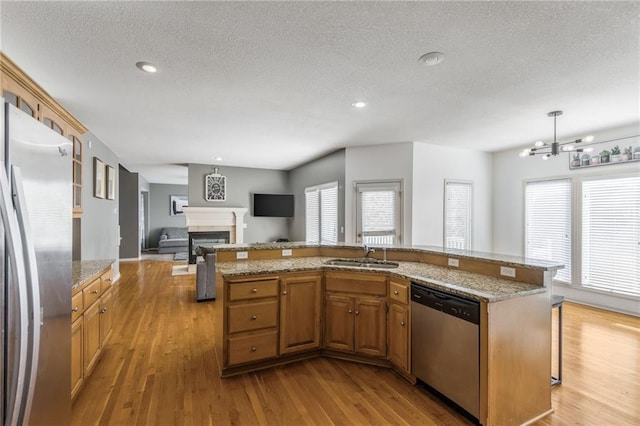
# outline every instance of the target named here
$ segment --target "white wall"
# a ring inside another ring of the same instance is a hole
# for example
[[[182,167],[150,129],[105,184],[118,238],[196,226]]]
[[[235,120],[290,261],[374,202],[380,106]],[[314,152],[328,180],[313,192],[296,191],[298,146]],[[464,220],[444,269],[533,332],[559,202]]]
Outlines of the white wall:
[[[573,170],[569,170],[569,154],[562,154],[545,161],[539,156],[523,158],[518,157],[519,149],[496,152],[493,157],[493,252],[524,256],[524,181],[538,179],[605,175],[609,176],[617,174],[640,173],[640,163],[620,164]],[[626,312],[640,312],[640,302],[585,290],[579,288],[556,285],[553,293],[563,294],[569,299],[588,304]],[[604,141],[617,138],[640,134],[640,126],[636,124],[594,134],[596,141]],[[623,140],[618,145],[625,147]]]
[[[355,195],[354,182],[368,181],[399,180],[403,181],[403,221],[402,244],[411,244],[412,228],[412,220],[413,142],[406,143],[347,148],[345,162],[345,242],[355,242]]]
[[[444,179],[463,180],[473,182],[473,225],[472,249],[479,251],[492,251],[492,223],[491,219],[492,203],[492,155],[488,153],[417,142],[414,143],[413,164],[413,244],[442,246],[444,229]]]

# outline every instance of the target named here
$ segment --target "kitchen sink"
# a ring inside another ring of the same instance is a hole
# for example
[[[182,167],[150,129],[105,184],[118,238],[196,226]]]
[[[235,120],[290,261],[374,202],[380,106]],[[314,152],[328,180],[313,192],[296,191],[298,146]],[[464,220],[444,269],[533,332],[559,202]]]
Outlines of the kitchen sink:
[[[396,268],[400,265],[396,262],[365,258],[361,258],[359,259],[333,259],[324,263],[332,266],[344,266],[348,267],[369,268],[381,268],[392,269]]]

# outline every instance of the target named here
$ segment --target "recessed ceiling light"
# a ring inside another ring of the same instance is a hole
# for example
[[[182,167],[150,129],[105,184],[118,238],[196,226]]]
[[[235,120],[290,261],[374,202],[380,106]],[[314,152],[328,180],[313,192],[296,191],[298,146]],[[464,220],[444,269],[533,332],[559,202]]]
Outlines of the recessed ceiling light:
[[[223,159],[222,157],[218,156],[216,158],[215,156],[215,161],[222,161]]]
[[[430,52],[423,55],[419,58],[419,63],[420,63],[426,66],[434,66],[439,64],[443,62],[445,57],[444,53],[438,52]]]
[[[157,68],[152,64],[147,62],[137,62],[136,65],[139,69],[145,72],[149,73],[153,73],[157,72]]]
[[[367,103],[363,101],[359,101],[352,103],[352,106],[356,108],[363,108],[367,106]]]

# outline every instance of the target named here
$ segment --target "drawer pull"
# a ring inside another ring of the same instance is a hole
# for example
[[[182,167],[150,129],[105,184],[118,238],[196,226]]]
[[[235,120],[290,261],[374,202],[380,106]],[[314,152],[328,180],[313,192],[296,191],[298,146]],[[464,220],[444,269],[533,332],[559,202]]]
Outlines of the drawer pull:
[[[258,289],[257,291],[257,288],[253,288],[252,291],[252,293],[257,293]]]
[[[394,290],[393,294],[394,292],[394,295],[399,295],[399,292],[396,290]]]
[[[254,352],[257,350],[257,347],[253,346],[252,348],[251,346],[251,351]]]
[[[283,295],[287,295],[288,294],[286,290],[284,292],[283,290]]]
[[[405,326],[405,322],[404,321],[400,321],[402,322],[400,323],[403,328]]]
[[[357,309],[355,312],[355,315],[359,315],[359,311]]]
[[[251,320],[256,320],[257,318],[257,316],[256,315],[252,315],[251,318]]]
[[[98,294],[98,290],[93,290],[89,293],[94,294]]]
[[[79,307],[76,306],[72,308],[72,312],[77,312],[79,311]]]
[[[350,308],[348,311],[349,315],[350,314],[353,312]]]

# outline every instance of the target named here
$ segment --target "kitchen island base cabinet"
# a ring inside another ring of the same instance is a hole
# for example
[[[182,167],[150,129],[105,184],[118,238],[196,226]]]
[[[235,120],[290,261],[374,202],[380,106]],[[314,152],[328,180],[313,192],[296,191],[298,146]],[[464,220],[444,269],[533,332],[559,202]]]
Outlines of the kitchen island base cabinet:
[[[100,339],[100,305],[95,303],[85,310],[84,316],[84,373],[86,377],[91,373],[99,357],[101,348]]]
[[[71,327],[71,395],[72,399],[75,398],[83,383],[84,374],[83,372],[84,368],[83,343],[84,338],[83,334],[84,332],[83,323],[84,325],[83,316],[74,321]]]
[[[325,325],[324,348],[377,357],[386,357],[386,306],[387,280],[384,275],[332,272],[326,274],[325,315]]]
[[[319,348],[321,339],[321,294],[322,278],[321,274],[305,274],[301,275],[284,276],[281,278],[280,319],[280,354],[282,355]]]
[[[389,360],[397,367],[407,373],[410,373],[409,359],[410,349],[409,351],[410,333],[410,317],[408,308],[399,304],[391,303],[389,309],[388,325],[389,329]]]

